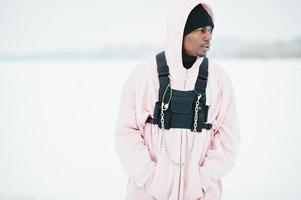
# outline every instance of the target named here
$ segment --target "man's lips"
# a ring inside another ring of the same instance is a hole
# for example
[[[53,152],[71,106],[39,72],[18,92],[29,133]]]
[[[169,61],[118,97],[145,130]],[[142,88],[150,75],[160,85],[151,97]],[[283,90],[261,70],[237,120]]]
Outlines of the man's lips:
[[[210,44],[203,44],[205,45],[201,45],[201,48],[208,50],[210,49]]]

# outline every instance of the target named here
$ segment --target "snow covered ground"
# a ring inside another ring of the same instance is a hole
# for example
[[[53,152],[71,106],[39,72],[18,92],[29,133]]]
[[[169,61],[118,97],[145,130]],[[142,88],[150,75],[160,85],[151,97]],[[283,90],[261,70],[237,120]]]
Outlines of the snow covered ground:
[[[139,61],[131,61],[55,62],[0,62],[0,200],[117,200],[124,199],[127,178],[120,164],[114,148],[114,131],[122,86],[132,68]],[[301,111],[300,107],[301,97],[301,60],[296,59],[284,60],[255,60],[221,59],[216,61],[229,72],[236,92],[237,104],[240,119],[242,141],[238,160],[232,173],[224,178],[224,189],[223,200],[276,200],[280,199],[297,200],[301,199],[301,133],[299,129]]]

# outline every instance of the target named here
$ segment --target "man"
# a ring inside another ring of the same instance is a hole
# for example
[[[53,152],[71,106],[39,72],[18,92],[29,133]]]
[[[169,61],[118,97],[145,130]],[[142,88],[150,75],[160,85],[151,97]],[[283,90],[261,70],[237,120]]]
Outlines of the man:
[[[176,6],[168,24],[166,43],[164,51],[135,67],[129,77],[122,92],[118,122],[116,128],[116,148],[123,167],[129,178],[126,199],[131,200],[142,200],[146,199],[167,200],[216,200],[221,199],[222,189],[221,179],[231,171],[236,160],[240,141],[238,121],[235,106],[234,92],[229,77],[223,69],[206,57],[206,53],[210,48],[212,33],[214,27],[212,10],[207,4],[196,1],[184,0]]]

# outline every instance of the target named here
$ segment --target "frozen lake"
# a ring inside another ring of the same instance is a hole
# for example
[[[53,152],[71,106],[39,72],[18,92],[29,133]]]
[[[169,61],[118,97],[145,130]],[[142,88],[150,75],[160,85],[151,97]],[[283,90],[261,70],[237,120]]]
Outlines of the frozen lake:
[[[124,199],[127,180],[126,176],[121,167],[114,148],[114,131],[120,94],[123,84],[132,68],[138,61],[133,61],[53,62],[0,62],[0,200],[117,200]],[[301,131],[298,129],[301,123],[300,117],[301,113],[300,105],[301,99],[301,60],[296,59],[276,60],[238,60],[221,59],[216,61],[229,72],[236,92],[238,113],[240,118],[242,142],[237,163],[231,174],[224,178],[224,191],[223,200],[284,200],[301,200]]]

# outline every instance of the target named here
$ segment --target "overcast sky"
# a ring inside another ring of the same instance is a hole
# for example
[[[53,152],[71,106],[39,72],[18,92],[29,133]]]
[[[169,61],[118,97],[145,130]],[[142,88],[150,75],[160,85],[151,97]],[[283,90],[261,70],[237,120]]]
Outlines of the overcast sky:
[[[82,49],[98,48],[104,45],[128,45],[146,44],[163,45],[165,36],[166,19],[168,6],[173,0],[153,0],[149,1],[139,0],[122,0],[118,1],[88,0],[0,0],[0,53],[36,52],[43,51]],[[300,12],[301,8],[301,0],[295,0],[278,1],[272,0],[230,0],[226,1],[220,0],[206,0],[212,7],[215,13],[215,27],[214,38],[228,38],[251,41],[265,41],[288,40],[301,36],[301,27],[299,23],[301,16]]]

